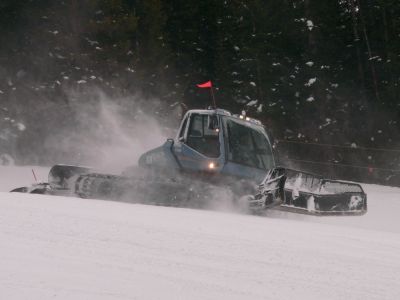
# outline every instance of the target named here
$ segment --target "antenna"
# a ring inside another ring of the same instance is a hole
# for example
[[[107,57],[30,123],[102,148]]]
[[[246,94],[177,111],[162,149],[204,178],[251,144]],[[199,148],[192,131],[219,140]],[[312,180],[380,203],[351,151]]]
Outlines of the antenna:
[[[34,169],[32,169],[32,173],[36,183],[37,183],[37,179]]]

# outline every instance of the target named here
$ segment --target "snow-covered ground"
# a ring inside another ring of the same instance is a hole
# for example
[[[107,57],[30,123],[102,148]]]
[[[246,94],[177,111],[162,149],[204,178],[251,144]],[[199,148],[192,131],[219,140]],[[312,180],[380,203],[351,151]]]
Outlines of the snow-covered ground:
[[[400,189],[364,184],[368,197],[369,212],[363,217],[315,217],[285,213],[271,213],[266,217],[259,217],[220,212],[150,206],[96,200],[7,193],[9,189],[31,182],[33,177],[31,168],[0,167],[0,299],[230,299],[400,299]],[[38,177],[45,181],[48,168],[34,168]]]

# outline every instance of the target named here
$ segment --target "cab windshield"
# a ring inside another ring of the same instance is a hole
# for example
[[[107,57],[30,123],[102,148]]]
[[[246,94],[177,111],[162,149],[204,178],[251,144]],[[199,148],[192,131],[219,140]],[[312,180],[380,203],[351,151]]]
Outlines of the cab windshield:
[[[235,121],[231,119],[225,119],[225,122],[228,139],[227,156],[228,160],[240,164],[267,170],[273,168],[274,164],[272,150],[269,142],[262,128],[259,129],[249,124],[243,124],[240,122]]]

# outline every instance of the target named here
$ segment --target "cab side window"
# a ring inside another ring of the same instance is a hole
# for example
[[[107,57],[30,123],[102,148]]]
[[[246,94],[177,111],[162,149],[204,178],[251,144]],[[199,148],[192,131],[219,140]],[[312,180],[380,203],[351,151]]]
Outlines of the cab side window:
[[[259,131],[248,126],[229,120],[227,121],[228,143],[229,148],[228,153],[228,160],[247,166],[268,170],[273,166],[272,150],[266,137]]]
[[[215,158],[220,156],[219,130],[216,129],[212,130],[208,128],[209,116],[207,115],[192,115],[190,122],[190,124],[187,141],[187,145],[195,150],[200,153],[206,156]]]

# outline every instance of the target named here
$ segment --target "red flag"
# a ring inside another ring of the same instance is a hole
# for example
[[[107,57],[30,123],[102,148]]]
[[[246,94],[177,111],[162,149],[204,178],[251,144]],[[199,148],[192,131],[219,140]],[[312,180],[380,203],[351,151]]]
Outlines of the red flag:
[[[207,81],[207,82],[201,84],[197,84],[197,87],[202,88],[212,88],[212,83],[211,81]]]

